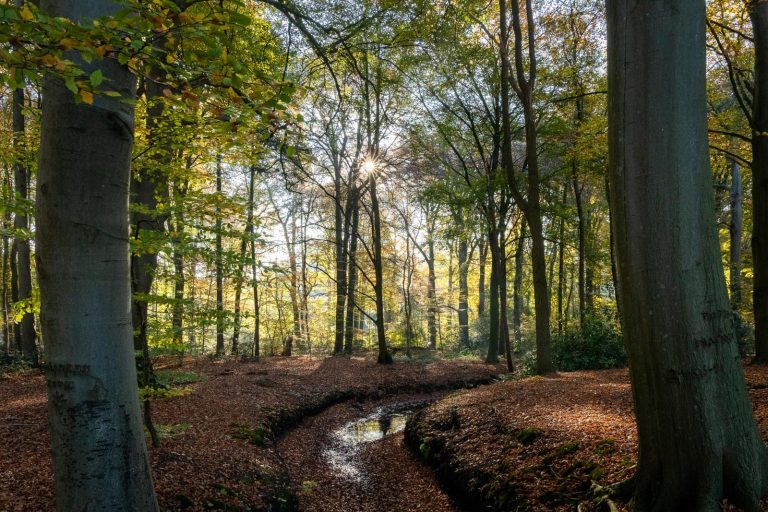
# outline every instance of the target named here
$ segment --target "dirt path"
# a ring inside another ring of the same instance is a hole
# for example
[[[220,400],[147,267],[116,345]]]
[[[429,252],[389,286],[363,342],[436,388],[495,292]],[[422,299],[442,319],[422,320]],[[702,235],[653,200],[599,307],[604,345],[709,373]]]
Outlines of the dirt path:
[[[281,440],[277,447],[289,470],[293,487],[299,497],[300,509],[307,512],[359,512],[412,511],[453,512],[458,510],[441,488],[429,467],[415,459],[403,442],[403,415],[396,413],[391,420],[387,411],[399,411],[403,406],[412,408],[446,395],[442,393],[396,396],[388,399],[362,403],[351,402],[336,405],[305,421]],[[382,435],[375,418],[379,418],[384,428],[395,432],[375,441],[359,442]]]

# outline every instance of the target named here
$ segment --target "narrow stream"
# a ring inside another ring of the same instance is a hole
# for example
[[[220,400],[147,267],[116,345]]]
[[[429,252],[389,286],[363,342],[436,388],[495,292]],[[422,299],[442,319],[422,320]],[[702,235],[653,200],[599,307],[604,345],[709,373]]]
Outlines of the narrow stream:
[[[330,434],[329,439],[331,444],[323,452],[323,458],[340,477],[361,483],[367,481],[367,475],[359,456],[361,450],[366,444],[380,440],[387,436],[403,431],[408,417],[418,409],[425,406],[426,402],[399,404],[387,407],[380,407],[367,416],[347,423]]]
[[[403,432],[407,419],[414,413],[444,396],[445,392],[392,397],[378,403],[364,402],[360,403],[348,402],[336,405],[305,421],[281,440],[278,448],[289,471],[293,487],[299,500],[299,509],[303,512],[387,512],[395,510],[399,512],[457,512],[457,508],[441,488],[431,468],[413,456],[403,442]]]

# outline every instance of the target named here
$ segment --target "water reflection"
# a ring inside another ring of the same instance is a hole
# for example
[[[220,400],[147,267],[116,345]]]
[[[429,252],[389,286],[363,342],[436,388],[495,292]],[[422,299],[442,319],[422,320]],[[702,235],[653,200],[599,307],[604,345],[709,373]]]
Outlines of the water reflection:
[[[323,456],[337,476],[360,482],[365,481],[367,477],[359,453],[365,444],[381,440],[386,436],[394,434],[404,430],[407,419],[413,411],[412,407],[405,409],[380,408],[368,416],[348,423],[336,430],[330,435],[331,445],[324,450]]]

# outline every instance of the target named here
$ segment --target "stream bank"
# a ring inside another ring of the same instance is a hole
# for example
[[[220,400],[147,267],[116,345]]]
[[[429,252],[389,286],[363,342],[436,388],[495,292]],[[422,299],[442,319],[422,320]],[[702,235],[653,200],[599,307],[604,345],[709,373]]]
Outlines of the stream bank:
[[[429,466],[418,460],[403,443],[403,431],[407,417],[414,412],[445,396],[448,392],[444,390],[438,392],[402,395],[367,401],[351,401],[335,405],[315,416],[308,418],[278,441],[276,448],[284,463],[300,510],[308,512],[333,512],[338,511],[361,512],[410,511],[455,512],[459,510],[440,486]]]

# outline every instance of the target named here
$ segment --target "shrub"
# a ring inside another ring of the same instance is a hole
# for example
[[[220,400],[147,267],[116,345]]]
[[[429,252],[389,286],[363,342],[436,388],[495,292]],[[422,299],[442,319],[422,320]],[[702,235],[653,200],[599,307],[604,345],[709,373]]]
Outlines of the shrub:
[[[617,328],[607,319],[600,315],[593,315],[586,318],[583,327],[569,328],[563,335],[553,337],[553,353],[555,366],[561,371],[591,370],[621,367],[626,366],[626,356],[623,339]]]

